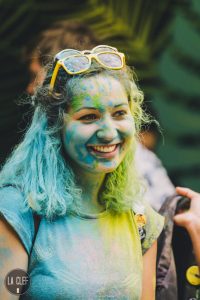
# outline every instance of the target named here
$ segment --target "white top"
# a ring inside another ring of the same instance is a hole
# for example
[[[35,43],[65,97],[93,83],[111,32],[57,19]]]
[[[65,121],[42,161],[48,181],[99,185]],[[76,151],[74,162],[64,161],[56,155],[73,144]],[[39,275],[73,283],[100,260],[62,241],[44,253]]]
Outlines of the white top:
[[[175,192],[175,188],[172,183],[168,176],[166,169],[163,167],[162,163],[156,155],[156,154],[144,147],[142,144],[138,143],[135,156],[136,166],[140,175],[143,180],[146,187],[144,197],[145,200],[149,202],[154,209],[158,211],[166,198],[174,194]]]

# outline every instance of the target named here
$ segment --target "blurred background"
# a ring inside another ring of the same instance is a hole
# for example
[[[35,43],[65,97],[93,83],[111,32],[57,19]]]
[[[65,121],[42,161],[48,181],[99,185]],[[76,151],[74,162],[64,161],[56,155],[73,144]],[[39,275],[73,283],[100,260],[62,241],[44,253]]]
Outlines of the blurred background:
[[[26,106],[20,106],[15,103],[26,96],[25,91],[30,79],[27,63],[23,58],[24,48],[52,23],[64,19],[83,22],[89,26],[96,36],[105,43],[116,47],[127,54],[128,64],[134,67],[138,76],[140,88],[145,92],[145,104],[159,122],[163,131],[163,137],[153,128],[148,129],[152,134],[148,147],[157,153],[167,170],[172,181],[176,185],[188,186],[200,192],[200,80],[199,76],[200,64],[200,0],[166,0],[162,1],[142,0],[69,0],[28,0],[24,1],[14,0],[0,0],[0,59],[1,63],[0,72],[0,132],[1,136],[0,149],[0,164],[2,164],[13,148],[21,139],[30,119],[30,115]]]

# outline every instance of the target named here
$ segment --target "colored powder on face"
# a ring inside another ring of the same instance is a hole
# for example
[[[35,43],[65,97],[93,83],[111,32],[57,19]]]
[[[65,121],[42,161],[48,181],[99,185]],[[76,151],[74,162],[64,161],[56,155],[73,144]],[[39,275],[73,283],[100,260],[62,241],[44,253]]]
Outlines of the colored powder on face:
[[[76,111],[81,107],[83,102],[84,96],[83,94],[78,94],[74,95],[71,99],[71,106],[72,110]]]
[[[101,104],[100,95],[95,95],[92,97],[95,108],[99,109],[101,111],[102,110],[101,107],[102,105]]]
[[[90,95],[86,93],[80,93],[82,94],[75,93],[71,99],[71,107],[73,111],[77,111],[79,108],[83,106],[83,101],[88,102],[93,104],[94,108],[101,110],[102,110],[101,105],[101,98],[100,94]]]
[[[77,79],[73,82],[69,83],[69,88],[68,86],[69,91],[71,108],[75,111],[76,111],[83,105],[83,101],[90,102],[92,102],[95,108],[97,109],[101,109],[101,94],[105,92],[105,88],[98,83],[98,86],[97,84],[98,80],[94,80],[94,82],[85,84],[85,80],[83,79]],[[89,91],[91,93],[88,93],[88,89]],[[110,91],[111,87],[109,87]]]
[[[133,133],[134,126],[132,116],[127,109],[122,118],[112,118],[116,113],[116,107],[125,104],[127,105],[127,95],[120,83],[112,78],[105,78],[102,76],[95,76],[91,78],[85,78],[81,80],[77,80],[72,89],[72,85],[70,86],[71,90],[71,108],[69,112],[69,118],[64,129],[64,134],[63,138],[64,146],[70,158],[80,166],[86,170],[90,170],[107,173],[113,171],[119,165],[128,149]],[[106,158],[100,157],[89,149],[86,145],[101,145],[102,143],[119,144],[123,141],[123,148],[118,148],[116,155],[111,158]],[[83,121],[84,117],[92,119],[88,122]],[[81,112],[82,109],[84,111],[80,114],[76,114],[77,110]],[[95,108],[97,112],[90,110],[90,108]],[[101,137],[97,134],[101,129]],[[94,86],[92,92],[90,86]],[[90,117],[95,115],[94,120]],[[89,109],[85,113],[84,109]],[[120,107],[118,111],[122,111]]]

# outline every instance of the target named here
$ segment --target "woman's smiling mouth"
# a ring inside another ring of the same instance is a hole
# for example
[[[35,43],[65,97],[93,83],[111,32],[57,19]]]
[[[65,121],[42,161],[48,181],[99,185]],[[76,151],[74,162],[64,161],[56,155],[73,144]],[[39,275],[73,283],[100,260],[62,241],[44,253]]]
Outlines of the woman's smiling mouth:
[[[88,148],[92,154],[94,154],[101,157],[107,158],[111,158],[115,156],[118,150],[122,143],[117,143],[119,144],[105,145],[92,145],[88,146]]]

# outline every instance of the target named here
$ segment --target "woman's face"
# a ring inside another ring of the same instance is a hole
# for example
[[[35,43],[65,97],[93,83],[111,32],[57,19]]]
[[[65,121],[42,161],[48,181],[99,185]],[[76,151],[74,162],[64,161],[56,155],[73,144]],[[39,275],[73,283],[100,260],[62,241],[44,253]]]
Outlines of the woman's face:
[[[62,132],[63,145],[67,155],[73,162],[73,166],[92,172],[99,173],[107,173],[112,171],[117,168],[122,161],[129,147],[135,132],[134,120],[131,114],[125,89],[119,81],[110,76],[96,75],[91,77],[77,80],[71,89],[71,105],[68,111],[64,116],[64,126]]]

